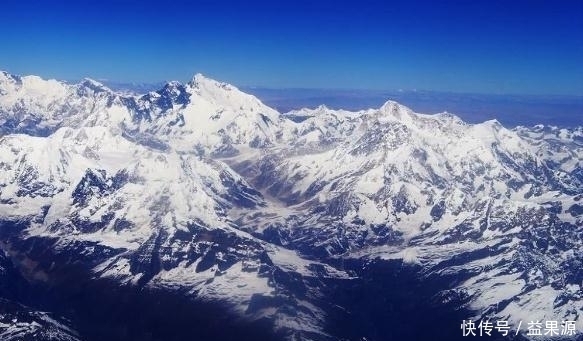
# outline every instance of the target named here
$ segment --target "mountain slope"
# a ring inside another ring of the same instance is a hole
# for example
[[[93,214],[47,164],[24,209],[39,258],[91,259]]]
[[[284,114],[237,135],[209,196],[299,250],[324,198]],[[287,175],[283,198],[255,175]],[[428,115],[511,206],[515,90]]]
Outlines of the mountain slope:
[[[305,110],[299,129],[303,137],[310,136],[310,141],[302,140],[307,151],[297,155],[298,146],[282,146],[253,163],[233,162],[231,166],[248,178],[249,182],[291,208],[275,222],[270,216],[245,215],[241,218],[254,234],[281,245],[292,245],[306,255],[319,258],[354,257],[398,259],[422,265],[426,275],[455,275],[459,282],[450,294],[469,298],[469,306],[478,313],[509,320],[516,325],[527,318],[546,320],[557,318],[579,320],[582,278],[579,272],[583,217],[580,207],[583,198],[582,147],[577,132],[562,131],[543,139],[526,128],[510,131],[494,121],[469,126],[453,115],[421,115],[392,101],[379,109],[355,113],[318,109],[314,111]],[[550,301],[540,302],[546,296]]]
[[[74,341],[79,340],[79,336],[77,332],[71,329],[69,325],[70,321],[65,321],[46,312],[31,308],[19,303],[18,300],[27,285],[27,283],[14,267],[11,261],[5,256],[4,252],[0,252],[0,339],[8,341],[29,340],[37,340]]]

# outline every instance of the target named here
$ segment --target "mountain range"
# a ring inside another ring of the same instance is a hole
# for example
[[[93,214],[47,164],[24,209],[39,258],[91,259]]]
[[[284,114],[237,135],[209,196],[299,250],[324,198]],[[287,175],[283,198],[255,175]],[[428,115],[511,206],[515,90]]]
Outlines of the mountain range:
[[[334,110],[324,106],[281,113],[233,86],[197,74],[189,83],[169,82],[156,91],[140,94],[117,92],[90,78],[76,84],[0,72],[0,249],[0,301],[0,335],[2,339],[91,340],[269,339],[334,340],[461,339],[460,324],[463,318],[505,320],[515,329],[524,324],[514,338],[527,338],[525,325],[528,321],[573,320],[581,332],[583,324],[583,127],[562,128],[541,125],[508,129],[495,120],[470,125],[451,113],[425,115],[390,100],[379,108],[356,111]]]

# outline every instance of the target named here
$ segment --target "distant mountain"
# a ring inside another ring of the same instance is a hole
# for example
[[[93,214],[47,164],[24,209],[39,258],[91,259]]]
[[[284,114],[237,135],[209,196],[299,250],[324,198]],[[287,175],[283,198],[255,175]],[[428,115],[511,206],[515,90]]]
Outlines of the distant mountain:
[[[26,279],[60,298],[38,304],[64,317],[79,316],[71,325],[81,339],[182,339],[192,328],[207,336],[225,340],[244,334],[257,339],[426,339],[426,331],[409,327],[404,316],[422,309],[437,317],[427,324],[443,325],[434,337],[457,339],[462,318],[506,319],[515,327],[525,320],[574,320],[581,331],[583,230],[583,128],[539,126],[508,129],[495,120],[472,125],[451,114],[423,115],[390,100],[379,108],[356,111],[334,110],[324,106],[281,113],[235,87],[197,75],[189,83],[169,82],[156,91],[138,95],[115,91],[91,79],[74,84],[0,72],[0,244],[20,265]],[[100,302],[130,302],[111,309],[123,319],[110,317]],[[90,328],[101,319],[108,321],[101,331]],[[131,308],[151,311],[141,320]],[[184,326],[180,316],[193,322]]]
[[[258,97],[268,105],[282,112],[286,112],[306,107],[315,107],[324,103],[330,108],[356,111],[371,108],[378,108],[389,98],[407,106],[413,109],[417,112],[430,113],[450,112],[460,116],[466,123],[479,123],[487,120],[498,119],[505,127],[528,126],[539,124],[552,125],[562,127],[579,126],[583,125],[583,96],[512,95],[459,93],[416,90],[392,90],[340,89],[281,89],[271,88],[245,87],[244,90]]]
[[[127,95],[138,95],[143,94],[160,89],[165,85],[165,82],[125,82],[106,80],[102,80],[102,83],[115,92]]]

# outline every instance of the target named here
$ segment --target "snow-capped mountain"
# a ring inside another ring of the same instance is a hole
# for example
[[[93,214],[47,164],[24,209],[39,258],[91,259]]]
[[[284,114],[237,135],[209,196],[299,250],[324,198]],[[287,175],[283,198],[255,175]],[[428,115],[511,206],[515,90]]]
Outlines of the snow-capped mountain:
[[[36,136],[45,136],[54,132],[61,127],[77,128],[91,126],[105,126],[126,134],[137,142],[146,144],[151,147],[166,148],[169,142],[173,148],[189,153],[194,150],[222,154],[233,154],[238,152],[231,145],[244,144],[254,148],[271,144],[277,140],[286,121],[274,110],[266,106],[253,96],[243,93],[233,86],[215,81],[198,74],[189,83],[169,82],[160,90],[143,95],[131,96],[116,93],[95,80],[87,79],[78,84],[71,85],[53,80],[46,81],[34,76],[19,77],[0,71],[1,96],[0,101],[0,121],[3,133],[24,133]]]
[[[582,278],[580,273],[583,218],[581,202],[583,198],[583,145],[579,129],[572,130],[536,127],[508,130],[494,120],[470,126],[451,114],[422,115],[394,102],[388,102],[380,109],[354,113],[321,109],[293,112],[294,117],[304,117],[298,129],[302,143],[328,145],[329,149],[295,155],[296,146],[286,147],[263,157],[251,167],[244,163],[231,165],[260,190],[280,199],[294,210],[286,216],[282,214],[277,222],[252,215],[242,218],[255,234],[279,244],[291,246],[312,257],[334,257],[397,258],[422,265],[424,274],[455,275],[459,282],[451,291],[468,299],[468,306],[479,314],[509,320],[517,326],[521,320],[574,319],[581,325],[580,315]]]
[[[471,126],[452,114],[423,115],[390,100],[380,108],[353,112],[320,107],[281,114],[234,87],[197,75],[187,85],[171,81],[157,91],[141,95],[120,94],[90,79],[74,85],[33,76],[19,77],[4,72],[0,76],[0,219],[4,247],[33,261],[32,280],[50,282],[59,274],[81,265],[91,279],[113,281],[116,285],[176,292],[192,300],[227,304],[229,311],[251,322],[267,321],[278,337],[323,340],[363,337],[382,340],[385,336],[371,329],[352,334],[336,325],[346,316],[360,324],[357,303],[344,298],[354,287],[379,290],[375,295],[395,295],[379,288],[388,283],[377,277],[377,266],[388,270],[396,260],[411,269],[419,283],[448,282],[427,294],[445,306],[451,301],[474,317],[509,320],[514,327],[527,320],[574,320],[583,331],[582,305],[583,149],[583,128],[563,129],[542,126],[507,129],[494,120]]]

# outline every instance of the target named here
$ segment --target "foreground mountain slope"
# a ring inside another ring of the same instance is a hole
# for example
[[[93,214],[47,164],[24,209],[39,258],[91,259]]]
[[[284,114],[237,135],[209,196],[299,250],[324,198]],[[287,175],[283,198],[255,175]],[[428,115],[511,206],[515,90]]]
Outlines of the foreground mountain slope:
[[[172,151],[160,152],[131,142],[103,127],[88,127],[79,129],[63,128],[46,138],[23,135],[10,135],[2,138],[2,216],[4,220],[18,223],[18,227],[3,226],[5,234],[20,233],[27,240],[47,240],[54,258],[67,257],[70,262],[83,262],[99,277],[142,286],[182,288],[198,299],[215,300],[229,303],[232,309],[251,318],[262,317],[266,309],[271,310],[270,303],[252,309],[250,305],[261,296],[295,300],[295,293],[287,294],[286,284],[272,277],[279,272],[293,272],[311,277],[310,263],[303,261],[293,253],[267,244],[239,230],[226,214],[226,210],[235,207],[251,209],[264,205],[261,195],[249,187],[240,177],[218,162]],[[284,325],[297,324],[297,329],[309,328],[318,309],[312,306],[309,321],[293,322],[305,318],[297,311]],[[335,270],[333,276],[343,276]],[[326,274],[323,267],[319,274]]]
[[[53,341],[74,341],[79,340],[79,334],[69,326],[70,321],[65,321],[49,313],[26,306],[17,301],[24,298],[22,294],[26,291],[27,282],[19,273],[10,260],[6,256],[4,252],[0,252],[0,339],[8,341],[30,340]]]

